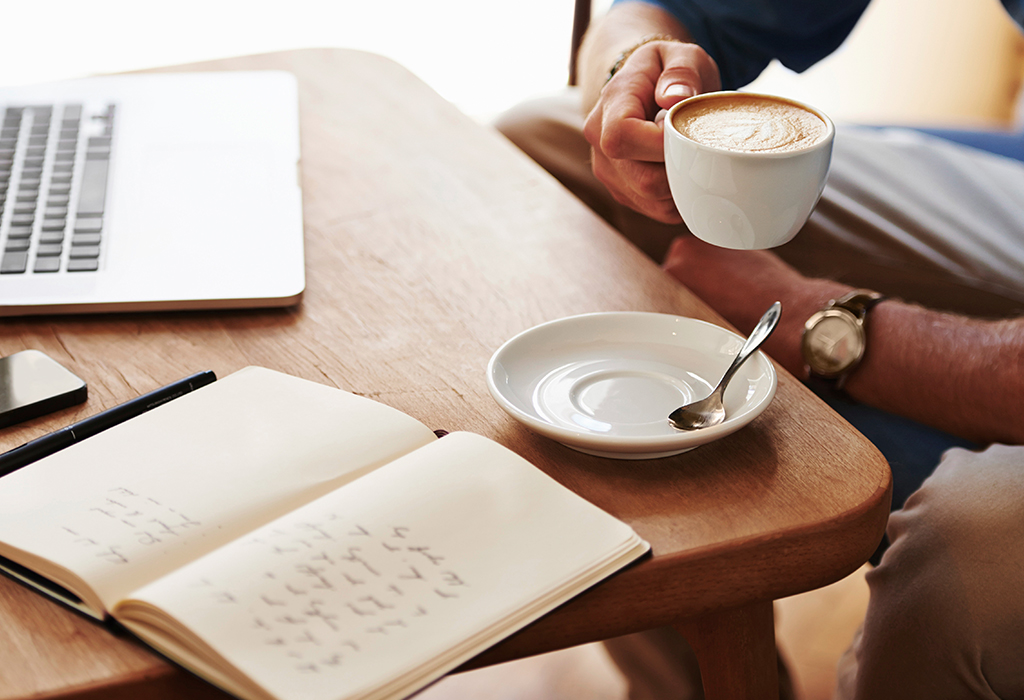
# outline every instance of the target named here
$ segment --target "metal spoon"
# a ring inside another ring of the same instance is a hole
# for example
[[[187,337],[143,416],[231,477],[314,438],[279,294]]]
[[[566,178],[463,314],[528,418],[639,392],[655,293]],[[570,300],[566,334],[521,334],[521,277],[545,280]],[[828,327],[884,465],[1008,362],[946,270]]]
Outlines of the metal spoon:
[[[769,337],[776,327],[781,314],[781,302],[774,302],[761,318],[722,377],[715,389],[705,398],[678,408],[669,415],[668,420],[673,427],[680,430],[691,430],[709,427],[720,424],[726,417],[723,401],[724,390],[736,371],[763,343]]]

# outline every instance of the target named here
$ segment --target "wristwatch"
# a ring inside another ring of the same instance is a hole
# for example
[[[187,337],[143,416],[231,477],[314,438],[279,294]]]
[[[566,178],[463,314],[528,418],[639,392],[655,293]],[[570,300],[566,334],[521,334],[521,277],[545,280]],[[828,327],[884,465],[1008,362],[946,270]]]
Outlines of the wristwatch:
[[[810,378],[822,381],[840,390],[864,356],[866,348],[865,320],[870,309],[886,298],[877,292],[865,290],[855,290],[839,298],[831,300],[827,306],[813,314],[805,323],[802,339],[802,353],[808,368]]]

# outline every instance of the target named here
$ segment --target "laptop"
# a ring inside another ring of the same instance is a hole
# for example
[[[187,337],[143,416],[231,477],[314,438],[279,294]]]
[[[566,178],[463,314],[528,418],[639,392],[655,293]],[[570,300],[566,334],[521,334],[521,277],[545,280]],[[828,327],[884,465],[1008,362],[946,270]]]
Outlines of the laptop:
[[[299,302],[305,285],[299,157],[298,87],[293,75],[278,71],[247,72],[123,75],[0,89],[0,316],[20,315],[289,306]]]

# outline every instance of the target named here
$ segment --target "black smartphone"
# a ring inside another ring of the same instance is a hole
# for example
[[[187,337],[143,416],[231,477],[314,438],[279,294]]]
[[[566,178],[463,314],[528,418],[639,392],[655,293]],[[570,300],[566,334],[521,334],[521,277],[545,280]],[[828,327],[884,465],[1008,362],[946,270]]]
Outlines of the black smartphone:
[[[81,379],[44,353],[37,350],[25,350],[0,359],[0,429],[83,402],[87,399],[87,384]]]

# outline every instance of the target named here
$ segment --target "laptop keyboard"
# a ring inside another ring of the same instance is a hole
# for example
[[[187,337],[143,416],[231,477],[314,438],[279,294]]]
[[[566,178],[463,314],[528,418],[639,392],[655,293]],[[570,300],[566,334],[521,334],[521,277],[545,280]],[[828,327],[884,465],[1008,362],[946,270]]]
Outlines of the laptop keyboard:
[[[115,109],[114,104],[102,105],[65,104],[9,106],[4,109],[0,132],[0,241],[4,247],[0,259],[0,275],[49,274],[64,272],[93,272],[99,269]]]

